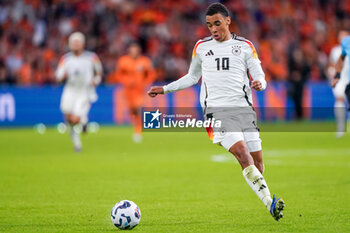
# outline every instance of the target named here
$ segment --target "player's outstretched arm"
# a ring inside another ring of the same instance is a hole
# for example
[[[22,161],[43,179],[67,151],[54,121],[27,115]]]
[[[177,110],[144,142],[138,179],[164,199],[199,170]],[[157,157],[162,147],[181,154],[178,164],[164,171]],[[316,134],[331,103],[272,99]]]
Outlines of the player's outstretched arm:
[[[188,73],[184,76],[177,80],[170,83],[169,84],[162,87],[158,86],[154,86],[148,91],[148,95],[151,97],[155,97],[159,94],[164,94],[166,93],[178,91],[189,87],[197,83],[202,75],[201,64],[202,63],[199,57],[200,56],[193,55],[192,58]]]
[[[63,82],[66,78],[67,79],[68,76],[66,70],[66,64],[65,59],[66,58],[62,57],[59,62],[57,69],[55,73],[56,82],[61,83],[59,82]]]
[[[94,73],[95,75],[94,74],[92,85],[95,86],[99,85],[101,83],[102,79],[103,72],[103,68],[102,64],[100,60],[96,54],[93,54]]]
[[[166,93],[178,91],[189,87],[197,83],[201,77],[202,73],[201,65],[202,63],[201,59],[193,52],[192,60],[189,69],[188,73],[184,76],[177,80],[172,82],[169,84],[162,87],[160,86],[152,86],[148,92],[149,97],[154,97],[158,95],[159,94],[164,94]],[[196,51],[195,48],[194,51]]]
[[[153,98],[154,97],[155,97],[159,94],[164,94],[164,90],[163,87],[159,86],[152,86],[148,92],[147,92],[149,96]]]

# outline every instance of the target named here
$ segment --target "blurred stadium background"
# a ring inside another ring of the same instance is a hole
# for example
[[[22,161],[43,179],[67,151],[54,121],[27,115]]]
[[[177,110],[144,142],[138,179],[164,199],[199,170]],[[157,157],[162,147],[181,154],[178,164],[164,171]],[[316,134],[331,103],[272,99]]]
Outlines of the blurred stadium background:
[[[141,43],[144,54],[151,58],[157,73],[157,83],[162,84],[176,79],[187,72],[193,47],[197,40],[209,35],[204,20],[205,8],[213,1],[197,0],[84,0],[0,0],[0,232],[12,233],[25,232],[112,232],[116,230],[110,220],[110,210],[117,201],[128,199],[138,204],[142,213],[141,225],[132,231],[143,232],[327,232],[350,232],[350,187],[349,170],[350,166],[349,133],[339,140],[325,125],[333,121],[334,98],[325,73],[331,48],[336,45],[338,29],[350,27],[350,0],[242,0],[222,1],[233,13],[232,31],[252,41],[257,48],[268,82],[268,90],[254,94],[256,109],[269,114],[260,116],[260,120],[270,120],[270,130],[262,129],[264,161],[266,170],[264,174],[272,193],[276,193],[286,201],[285,219],[276,223],[244,181],[239,164],[223,149],[211,143],[206,134],[197,132],[145,133],[143,143],[132,144],[132,127],[113,127],[129,124],[130,119],[122,88],[113,79],[117,59],[126,53],[129,42],[135,40]],[[100,98],[92,107],[89,119],[103,125],[98,133],[83,135],[84,150],[79,154],[74,153],[69,137],[58,133],[56,128],[50,127],[45,131],[45,125],[54,126],[64,120],[58,106],[63,86],[55,83],[54,74],[59,58],[68,51],[67,38],[73,31],[82,31],[87,37],[86,48],[98,54],[104,67],[103,83],[97,89]],[[188,89],[152,99],[146,98],[145,106],[168,107],[198,107],[199,85]],[[320,120],[311,131],[328,131],[328,133],[307,132],[289,121],[297,118],[294,111],[293,95],[298,88],[303,94],[303,119]],[[32,126],[41,123],[37,129],[40,134],[33,131]],[[286,128],[289,133],[279,133]]]
[[[163,83],[177,79],[186,73],[189,65],[191,52],[196,41],[209,35],[204,20],[204,11],[211,1],[199,0],[140,0],[136,1],[118,0],[85,1],[77,0],[3,0],[0,4],[0,126],[9,126],[32,125],[40,122],[51,125],[63,121],[59,108],[59,102],[61,87],[55,83],[54,72],[57,66],[59,57],[68,51],[67,42],[68,36],[75,31],[82,31],[87,37],[86,49],[97,52],[103,64],[104,70],[103,83],[98,90],[100,99],[92,108],[90,115],[91,120],[106,124],[122,124],[129,123],[128,113],[119,86],[114,83],[113,75],[117,59],[126,53],[129,41],[140,41],[144,54],[150,57],[157,72],[157,82]],[[337,30],[350,26],[350,2],[333,0],[295,0],[279,1],[275,0],[251,1],[235,0],[237,1],[223,1],[232,13],[231,30],[237,34],[247,38],[253,42],[257,48],[269,86],[268,90],[255,96],[257,106],[286,108],[293,107],[293,94],[296,89],[303,89],[303,107],[333,107],[334,100],[327,80],[326,69],[331,48],[337,44]],[[153,102],[149,100],[145,105],[178,106],[189,106],[198,104],[198,87]],[[319,118],[328,120],[333,118],[332,110],[319,117],[309,111],[304,111],[303,118]],[[294,119],[286,110],[278,119]],[[185,100],[194,99],[190,104]]]

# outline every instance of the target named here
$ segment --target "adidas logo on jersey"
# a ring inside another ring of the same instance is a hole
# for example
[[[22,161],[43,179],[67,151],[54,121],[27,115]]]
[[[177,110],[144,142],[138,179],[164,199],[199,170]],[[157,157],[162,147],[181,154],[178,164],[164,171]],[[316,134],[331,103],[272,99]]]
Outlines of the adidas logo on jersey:
[[[211,50],[208,52],[207,52],[205,56],[215,55],[214,54],[212,50]]]

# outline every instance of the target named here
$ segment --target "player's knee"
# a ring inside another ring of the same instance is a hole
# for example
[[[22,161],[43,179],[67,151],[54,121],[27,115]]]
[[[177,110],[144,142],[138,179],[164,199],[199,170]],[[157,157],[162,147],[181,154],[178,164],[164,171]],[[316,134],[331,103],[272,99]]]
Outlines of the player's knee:
[[[72,119],[72,115],[68,114],[66,114],[65,117],[66,121],[70,124],[73,124],[72,120],[73,121]]]
[[[236,143],[230,148],[230,152],[234,153],[236,155],[241,157],[242,156],[248,153],[248,148],[245,143],[244,143],[241,141]]]
[[[80,122],[80,117],[76,116],[72,116],[71,119],[71,124],[76,125],[74,124],[79,124]]]
[[[80,122],[80,117],[78,117],[74,119],[74,124],[79,124]]]

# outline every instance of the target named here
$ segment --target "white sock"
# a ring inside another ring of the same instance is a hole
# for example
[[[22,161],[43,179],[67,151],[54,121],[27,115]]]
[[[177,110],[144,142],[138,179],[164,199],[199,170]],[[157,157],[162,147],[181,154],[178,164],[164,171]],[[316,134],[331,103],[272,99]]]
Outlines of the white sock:
[[[346,129],[346,110],[345,105],[343,101],[336,101],[334,107],[334,112],[336,120],[337,128],[337,133],[344,133]]]
[[[260,172],[255,166],[256,165],[251,165],[247,167],[242,172],[244,177],[251,188],[257,195],[267,208],[269,211],[272,201],[270,193],[270,192],[264,178]]]
[[[76,149],[81,149],[82,145],[80,137],[80,133],[82,133],[76,128],[79,128],[75,126],[71,127],[73,126],[69,124],[69,130],[70,134],[73,144]]]

